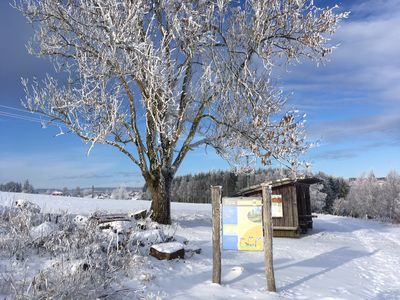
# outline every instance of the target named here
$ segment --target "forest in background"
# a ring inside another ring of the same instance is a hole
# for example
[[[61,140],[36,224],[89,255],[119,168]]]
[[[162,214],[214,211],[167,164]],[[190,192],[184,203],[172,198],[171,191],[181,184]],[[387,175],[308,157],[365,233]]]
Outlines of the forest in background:
[[[11,181],[3,184],[0,184],[0,191],[11,192],[21,193],[19,192],[27,193],[33,193],[35,192],[34,187],[30,184],[29,180],[26,180],[23,182],[24,183]]]
[[[292,175],[291,171],[287,169],[269,168],[267,169],[258,169],[254,172],[249,174],[239,174],[229,171],[212,171],[200,173],[194,175],[190,174],[182,176],[178,176],[174,179],[172,187],[172,198],[175,202],[198,203],[210,203],[210,197],[209,193],[211,185],[218,185],[222,186],[222,196],[233,196],[243,189],[268,181],[291,177]],[[335,199],[346,197],[349,190],[349,186],[348,181],[343,178],[330,176],[322,172],[314,174],[308,173],[307,176],[314,176],[323,180],[322,184],[317,185],[313,185],[313,197],[319,197],[315,204],[315,209],[321,212],[332,212]],[[144,185],[144,199],[150,199],[146,192],[147,188]],[[323,203],[322,207],[318,207]]]
[[[378,219],[398,223],[400,222],[400,175],[395,171],[391,171],[385,178],[377,178],[373,172],[362,174],[360,177],[349,180],[341,177],[330,176],[322,172],[307,175],[316,177],[322,180],[322,183],[311,185],[310,192],[312,211],[316,213],[327,213],[336,215]],[[174,179],[172,187],[172,200],[175,202],[198,203],[210,203],[210,186],[215,185],[222,185],[222,196],[233,196],[239,191],[247,187],[259,184],[266,181],[289,177],[292,173],[286,169],[280,169],[270,168],[268,169],[259,169],[251,174],[238,174],[228,171],[213,171],[191,175],[178,176]],[[147,195],[145,185],[143,199],[149,199],[149,195]]]

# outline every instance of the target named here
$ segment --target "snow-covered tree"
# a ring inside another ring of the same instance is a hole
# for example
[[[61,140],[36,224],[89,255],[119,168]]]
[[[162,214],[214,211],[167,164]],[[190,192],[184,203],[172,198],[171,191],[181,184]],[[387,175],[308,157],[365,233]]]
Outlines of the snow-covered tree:
[[[395,199],[394,202],[393,219],[396,223],[400,223],[400,192]]]
[[[129,193],[126,189],[125,187],[121,186],[112,191],[111,196],[112,199],[126,200],[129,199]]]
[[[82,194],[81,189],[78,185],[75,190],[74,195],[76,197],[82,197]]]
[[[34,193],[34,187],[30,184],[29,180],[26,180],[23,185],[22,190],[22,192],[27,193]]]
[[[339,21],[348,14],[335,12],[336,7],[320,9],[309,0],[134,0],[16,0],[15,6],[34,24],[35,36],[30,50],[38,55],[51,58],[58,72],[66,74],[66,82],[49,77],[41,83],[26,84],[26,106],[30,111],[40,113],[61,124],[90,144],[103,143],[115,147],[140,168],[152,198],[152,217],[157,222],[170,224],[170,205],[171,183],[178,169],[188,152],[197,147],[207,145],[215,148],[218,153],[238,168],[246,165],[245,156],[259,157],[265,165],[275,158],[295,167],[298,163],[298,155],[307,148],[304,138],[302,117],[296,111],[283,109],[286,100],[281,90],[272,84],[271,73],[275,65],[296,62],[303,58],[319,61],[332,51],[332,46],[328,44],[328,36],[333,34]]]
[[[356,181],[352,183],[349,194],[346,199],[345,208],[349,215],[360,217],[370,216],[371,217],[377,217],[381,216],[382,198],[381,187],[372,171],[367,174],[362,174]]]
[[[81,193],[83,197],[88,198],[92,198],[93,194],[93,192],[91,188],[87,188],[85,189],[81,192]]]
[[[314,212],[323,212],[323,208],[324,208],[327,195],[326,193],[322,192],[323,188],[323,184],[314,184],[310,186],[310,194],[311,210]]]
[[[63,195],[66,196],[70,196],[70,193],[68,188],[66,187],[64,187],[62,191]]]
[[[336,177],[328,175],[322,172],[320,172],[314,175],[322,180],[322,187],[319,185],[310,188],[315,191],[313,191],[314,195],[311,195],[311,200],[314,204],[318,206],[323,205],[320,211],[317,207],[314,208],[318,211],[328,213],[338,213],[338,209],[340,210],[343,205],[342,200],[346,197],[349,192],[349,186],[348,182],[344,179],[340,177]],[[314,190],[320,187],[322,188],[318,191]],[[319,204],[315,203],[316,200]]]
[[[384,183],[382,186],[382,195],[384,199],[382,205],[385,212],[385,216],[394,221],[400,222],[400,176],[397,172],[393,170],[388,174]]]
[[[348,195],[345,199],[341,199],[337,206],[340,208],[339,214],[356,216],[357,217],[365,217],[365,216],[393,221],[394,222],[400,222],[400,175],[395,171],[391,171],[386,177],[378,180],[372,172],[364,174],[355,180],[351,185],[350,191]]]

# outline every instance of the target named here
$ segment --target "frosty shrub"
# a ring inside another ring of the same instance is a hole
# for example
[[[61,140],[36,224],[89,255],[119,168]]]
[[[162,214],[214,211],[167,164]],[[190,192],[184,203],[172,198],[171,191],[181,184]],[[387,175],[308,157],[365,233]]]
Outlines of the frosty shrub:
[[[33,242],[30,236],[30,231],[33,226],[40,224],[44,217],[39,213],[32,212],[28,210],[22,210],[14,208],[5,208],[1,211],[0,220],[0,251],[5,251],[9,256],[14,256],[18,259],[24,259],[24,252]]]
[[[149,219],[139,221],[125,222],[117,221],[99,225],[95,218],[86,218],[82,216],[45,214],[14,208],[2,208],[0,216],[0,259],[10,261],[10,266],[7,271],[0,269],[0,293],[10,295],[16,299],[103,299],[136,298],[137,291],[121,287],[119,280],[126,277],[143,282],[151,281],[153,277],[146,269],[148,249],[152,244],[172,240],[175,229],[169,226],[161,226],[154,223]],[[39,269],[29,267],[38,261],[46,261]]]
[[[112,191],[111,198],[113,199],[126,200],[130,198],[129,193],[126,189],[125,187],[121,186]]]

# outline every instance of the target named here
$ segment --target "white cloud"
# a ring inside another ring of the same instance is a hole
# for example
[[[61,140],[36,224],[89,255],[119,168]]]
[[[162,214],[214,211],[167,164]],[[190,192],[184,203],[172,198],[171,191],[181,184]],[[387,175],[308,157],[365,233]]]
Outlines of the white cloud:
[[[325,143],[343,143],[348,142],[349,138],[355,141],[367,141],[371,139],[378,139],[384,145],[400,141],[400,57],[399,53],[400,45],[399,31],[400,25],[400,0],[378,1],[360,1],[351,8],[353,12],[347,20],[343,22],[332,40],[333,44],[340,43],[339,47],[334,51],[329,61],[324,66],[316,67],[314,63],[306,62],[291,69],[291,73],[284,75],[285,89],[294,91],[294,104],[314,116],[314,120],[310,120],[310,131],[313,137],[322,137]]]
[[[398,54],[400,47],[400,40],[397,29],[400,28],[400,14],[388,20],[371,20],[347,21],[338,31],[332,43],[342,43],[333,53],[330,61],[323,66],[315,68],[315,64],[306,62],[302,65],[294,67],[286,78],[289,84],[288,87],[303,91],[314,91],[318,88],[326,89],[334,91],[338,88],[353,91],[366,90],[380,92],[390,90],[397,90],[400,77],[400,57]],[[387,93],[386,96],[397,96],[396,93]]]
[[[375,139],[382,142],[382,146],[388,144],[400,143],[400,114],[394,114],[392,115],[382,115],[367,117],[357,117],[340,121],[324,122],[322,127],[316,128],[312,131],[314,136],[321,136],[324,140],[328,140],[332,142],[340,140],[349,140],[350,138],[354,141],[360,140],[367,140],[364,138],[367,134],[370,137],[374,136]]]

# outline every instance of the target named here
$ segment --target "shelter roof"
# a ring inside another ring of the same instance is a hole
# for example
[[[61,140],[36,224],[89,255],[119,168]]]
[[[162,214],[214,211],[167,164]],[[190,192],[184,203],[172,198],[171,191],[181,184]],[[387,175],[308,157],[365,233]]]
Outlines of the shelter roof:
[[[318,183],[322,182],[322,180],[318,178],[314,177],[300,177],[296,178],[284,178],[275,180],[267,181],[261,184],[251,186],[240,190],[237,194],[238,196],[243,195],[261,190],[261,185],[265,184],[269,185],[273,188],[285,185],[297,183],[307,184],[309,185]]]

